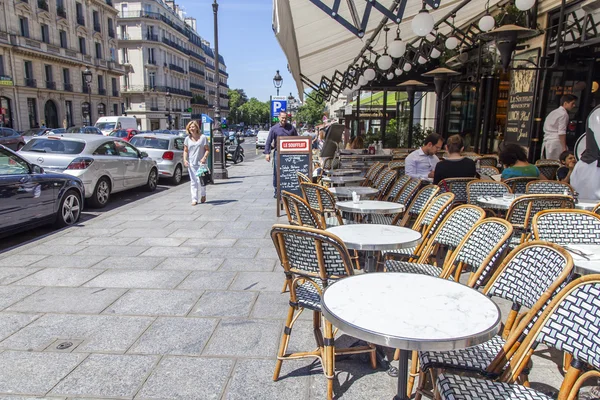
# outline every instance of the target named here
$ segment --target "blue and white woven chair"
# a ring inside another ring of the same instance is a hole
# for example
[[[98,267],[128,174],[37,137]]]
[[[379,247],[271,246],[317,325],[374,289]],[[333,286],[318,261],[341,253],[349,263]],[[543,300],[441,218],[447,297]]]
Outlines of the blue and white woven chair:
[[[302,192],[311,209],[318,215],[321,221],[321,226],[325,227],[342,225],[345,223],[342,219],[341,214],[335,205],[336,201],[332,193],[323,186],[311,183],[301,182],[300,187]]]
[[[494,381],[445,373],[439,375],[436,384],[436,398],[444,400],[474,399],[491,400],[507,399],[512,400],[531,400],[576,399],[581,386],[587,379],[600,377],[600,350],[599,346],[600,340],[600,275],[588,275],[572,282],[558,294],[546,308],[512,358],[499,379]],[[573,358],[566,373],[557,397],[551,396],[528,387],[516,384],[525,369],[535,348],[541,344],[571,354]]]
[[[442,193],[447,192],[451,192],[455,194],[455,201],[458,203],[467,203],[467,184],[476,179],[474,178],[450,178],[442,180],[438,184]]]
[[[392,186],[387,195],[387,201],[395,201],[395,199],[399,196],[403,189],[406,185],[411,179],[410,176],[404,175],[398,177]],[[416,186],[415,189],[415,193],[417,189],[417,187]]]
[[[549,180],[556,180],[557,172],[561,165],[560,160],[543,159],[539,159],[535,164],[539,170],[541,174],[545,176]]]
[[[277,357],[273,380],[278,380],[283,360],[303,358],[317,358],[321,361],[327,381],[328,400],[333,397],[333,386],[335,355],[346,354],[368,353],[372,367],[376,369],[376,350],[374,344],[346,349],[335,349],[333,327],[321,314],[321,298],[323,290],[337,280],[353,274],[352,262],[346,247],[339,238],[324,231],[310,228],[281,225],[274,225],[271,231],[271,237],[275,246],[290,289],[289,309]],[[288,346],[293,327],[300,313],[305,309],[313,311],[314,334],[317,350],[288,353]],[[320,327],[324,319],[324,330]]]
[[[529,182],[526,186],[525,194],[566,194],[574,197],[574,189],[568,183],[555,181],[550,181],[541,180]]]
[[[483,155],[477,158],[476,157],[476,161],[479,161],[482,167],[486,166],[497,167],[498,165],[498,156],[496,155]]]
[[[386,167],[386,165],[382,163],[378,162],[377,162],[372,166],[371,166],[365,175],[365,180],[362,182],[362,186],[373,186],[374,183],[377,179],[380,174]]]
[[[435,185],[427,185],[418,192],[403,215],[400,220],[400,215],[397,215],[392,222],[392,224],[402,226],[409,226],[412,220],[416,220],[422,212],[440,191],[439,187]]]
[[[512,193],[518,194],[522,194],[526,192],[526,185],[530,182],[535,181],[540,179],[533,177],[516,177],[514,178],[509,178],[504,181],[511,189]]]
[[[467,203],[472,204],[479,205],[478,198],[487,196],[496,197],[500,197],[508,193],[512,193],[512,192],[509,186],[503,182],[492,181],[488,180],[475,180],[467,183]],[[488,207],[484,207],[489,214],[495,217],[498,210],[492,209]]]
[[[489,176],[497,175],[500,174],[500,173],[497,167],[493,166],[483,165],[480,168],[480,175]]]
[[[600,215],[594,213],[589,211],[574,209],[558,210],[545,210],[538,213],[534,216],[532,223],[533,237],[538,240],[544,240],[561,245],[578,244],[596,244],[600,243]]]
[[[529,331],[557,291],[563,288],[570,278],[573,268],[573,261],[568,252],[556,245],[547,242],[535,241],[520,245],[507,256],[483,290],[483,293],[490,297],[498,297],[512,302],[512,307],[505,321],[503,333],[482,344],[464,349],[444,352],[427,351],[419,353],[419,363],[421,367],[419,374],[419,383],[415,400],[419,400],[422,394],[430,395],[425,389],[441,371],[452,370],[475,373],[492,380],[498,377]],[[522,308],[529,309],[518,320],[518,313]]]
[[[314,212],[306,201],[302,198],[292,193],[286,191],[282,191],[282,199],[284,208],[290,225],[311,227],[318,229],[325,229],[318,215]]]
[[[381,176],[381,177],[377,182],[375,188],[379,190],[378,200],[383,200],[387,198],[387,194],[392,186],[397,175],[396,171],[391,170],[387,169]]]

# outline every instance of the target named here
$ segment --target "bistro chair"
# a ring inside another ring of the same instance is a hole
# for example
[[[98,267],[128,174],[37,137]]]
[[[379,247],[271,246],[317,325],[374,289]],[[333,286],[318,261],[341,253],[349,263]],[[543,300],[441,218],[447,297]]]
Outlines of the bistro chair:
[[[416,195],[405,212],[400,220],[401,214],[396,215],[392,221],[392,224],[405,227],[411,225],[411,222],[416,220],[424,209],[425,209],[433,198],[440,192],[440,188],[436,185],[427,185],[420,190]]]
[[[333,157],[328,157],[323,159],[323,169],[326,170],[331,170],[333,167]]]
[[[498,297],[512,302],[512,306],[505,320],[503,332],[482,344],[464,349],[444,352],[431,351],[419,352],[418,356],[421,369],[419,373],[419,383],[415,400],[420,399],[422,394],[431,395],[425,391],[429,377],[432,384],[441,371],[454,370],[479,374],[482,378],[495,379],[501,374],[508,361],[514,354],[537,319],[555,294],[566,285],[572,273],[573,261],[569,253],[558,246],[547,242],[535,241],[521,245],[510,253],[504,260],[483,290],[483,293],[489,297]],[[528,309],[519,317],[519,311],[524,308]]]
[[[496,197],[500,197],[508,193],[512,193],[510,187],[506,183],[502,182],[493,181],[485,180],[473,180],[467,184],[467,204],[480,204],[477,200],[478,198],[487,196]]]
[[[532,224],[533,235],[535,239],[547,241],[561,245],[576,244],[596,244],[600,243],[600,215],[594,213],[589,211],[574,209],[570,209],[564,210],[557,209],[540,211],[533,217]]]
[[[387,194],[391,188],[397,175],[395,170],[388,170],[383,173],[380,178],[377,182],[375,188],[379,190],[378,200],[383,200],[387,198]]]
[[[296,173],[299,183],[300,184],[304,182],[308,183],[312,183],[312,180],[306,175],[302,173],[297,171]]]
[[[325,229],[318,215],[314,212],[306,201],[302,198],[292,193],[286,191],[282,191],[282,199],[285,211],[290,225],[301,226],[306,226],[318,229]]]
[[[566,194],[570,196],[574,196],[574,191],[572,187],[567,183],[555,181],[540,180],[529,182],[526,186],[526,194]]]
[[[480,175],[483,176],[491,176],[500,174],[500,173],[497,167],[493,166],[481,166],[480,169]]]
[[[412,178],[409,177],[408,181],[400,191],[397,195],[390,200],[404,205],[406,209],[407,209],[416,194],[421,186],[422,182],[420,179]],[[400,178],[403,179],[404,177]]]
[[[540,173],[544,175],[548,180],[556,180],[556,175],[558,170],[561,166],[560,160],[540,159],[535,164],[538,169],[539,169]]]
[[[336,200],[332,193],[326,188],[320,185],[303,182],[300,185],[301,190],[309,206],[318,216],[321,226],[326,227],[330,226],[343,225],[344,223],[340,211],[335,207]]]
[[[482,156],[477,153],[473,152],[462,152],[461,154],[462,156],[473,160],[474,161],[480,158]]]
[[[483,155],[476,158],[475,161],[479,161],[481,167],[487,166],[492,167],[497,167],[498,165],[498,156],[496,155]]]
[[[330,322],[322,317],[321,308],[321,297],[324,289],[337,280],[353,275],[352,263],[347,248],[339,238],[324,231],[311,228],[280,225],[274,225],[271,231],[271,237],[273,241],[290,289],[289,309],[277,357],[273,380],[278,380],[283,360],[311,357],[320,359],[324,374],[327,379],[327,399],[333,398],[333,381],[335,373],[335,355],[368,353],[372,368],[376,369],[376,347],[371,344],[344,349],[335,348],[333,327]],[[294,324],[305,308],[313,312],[313,332],[317,346],[317,350],[288,353],[288,347]],[[324,329],[321,328],[324,319]]]
[[[580,388],[587,379],[600,377],[600,359],[598,355],[598,343],[600,343],[600,332],[597,328],[600,323],[600,308],[597,303],[600,292],[600,275],[588,275],[573,281],[557,294],[552,301],[545,309],[511,359],[499,379],[495,381],[444,373],[439,376],[436,383],[436,398],[447,400],[464,399],[533,399],[537,400],[566,399],[576,399]],[[540,344],[569,353],[573,357],[556,397],[548,395],[516,383],[526,368],[534,351]]]
[[[387,195],[387,201],[395,201],[395,199],[399,196],[401,192],[407,184],[411,179],[410,176],[404,175],[398,177],[390,189]]]
[[[365,175],[365,179],[362,183],[362,186],[373,186],[373,185],[381,171],[386,168],[386,165],[382,163],[378,162],[376,162],[367,172]]]
[[[593,212],[596,214],[600,215],[600,203],[597,205],[596,205],[592,211]]]
[[[532,177],[517,177],[515,178],[509,178],[504,181],[511,189],[512,193],[521,194],[526,192],[526,186],[529,182],[533,181],[538,180],[538,178]]]
[[[530,239],[531,234],[531,222],[534,216],[539,212],[543,210],[554,209],[570,209],[574,208],[574,200],[571,196],[559,195],[532,194],[518,197],[512,203],[507,213],[506,219],[514,226],[515,233],[511,243],[512,248]]]
[[[467,192],[466,188],[468,183],[475,180],[475,178],[447,178],[449,179],[444,179],[439,182],[438,185],[440,188],[442,193],[447,192],[451,192],[455,194],[455,201],[458,203],[467,203]]]
[[[403,160],[393,160],[388,163],[388,168],[397,172],[398,176],[403,176],[405,173],[405,161]]]

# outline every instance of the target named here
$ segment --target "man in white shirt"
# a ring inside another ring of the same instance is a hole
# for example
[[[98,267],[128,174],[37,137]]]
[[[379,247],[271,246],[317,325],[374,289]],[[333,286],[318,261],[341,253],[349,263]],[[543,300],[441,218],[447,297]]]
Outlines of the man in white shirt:
[[[442,148],[443,144],[443,138],[438,134],[432,133],[426,137],[423,146],[417,150],[409,154],[405,160],[405,174],[412,178],[423,179],[433,178],[435,167],[439,160],[435,153],[439,152]]]
[[[600,106],[597,106],[590,114],[587,121],[586,136],[586,149],[575,166],[571,174],[570,183],[575,190],[579,193],[579,198],[600,201],[600,149],[598,144],[600,143]]]
[[[545,120],[543,127],[544,137],[542,147],[542,158],[558,160],[561,153],[568,150],[566,142],[566,131],[569,120],[569,112],[573,110],[576,105],[577,96],[566,94],[561,97],[560,102],[561,106],[549,113]]]

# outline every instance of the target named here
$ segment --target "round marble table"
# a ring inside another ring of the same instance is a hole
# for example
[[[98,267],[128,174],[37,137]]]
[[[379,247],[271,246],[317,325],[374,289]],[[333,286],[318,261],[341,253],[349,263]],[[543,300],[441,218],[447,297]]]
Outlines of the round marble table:
[[[585,210],[592,211],[600,202],[600,200],[590,199],[578,199],[578,201],[575,205],[575,208]]]
[[[326,182],[330,182],[332,185],[343,186],[347,185],[348,184],[354,184],[362,182],[365,178],[364,177],[354,176],[335,176],[331,177],[325,176],[321,179]]]
[[[516,197],[513,197],[516,195],[510,195],[513,196],[511,199],[506,199],[503,197],[491,196],[487,196],[477,197],[477,201],[482,207],[491,209],[504,210],[508,210]]]
[[[599,274],[600,272],[600,245],[569,244],[563,246],[572,256],[574,263],[574,271],[580,275]]]
[[[347,186],[343,187],[337,187],[327,189],[339,199],[352,199],[352,192],[356,192],[362,198],[374,198],[379,194],[379,190],[374,188],[369,187],[357,186]]]
[[[357,275],[339,280],[324,291],[322,298],[322,313],[335,326],[347,334],[374,344],[400,349],[398,384],[398,390],[394,400],[407,400],[408,353],[413,350],[446,351],[460,349],[480,344],[492,338],[498,333],[501,320],[500,311],[493,301],[479,292],[464,285],[452,281],[419,274],[391,273],[379,273]]]
[[[412,248],[418,245],[421,241],[422,237],[421,233],[408,228],[391,225],[369,224],[347,224],[328,228],[327,231],[339,237],[349,249],[366,251],[365,268],[365,272],[373,272],[375,269],[375,252],[389,250],[394,250],[406,248]]]
[[[331,176],[341,176],[354,175],[361,174],[363,170],[357,169],[335,169],[331,170],[326,170],[324,171],[326,175]]]
[[[341,211],[360,214],[394,214],[402,212],[405,210],[404,205],[393,202],[370,200],[359,201],[361,202],[355,203],[352,201],[344,201],[336,203],[336,207]]]

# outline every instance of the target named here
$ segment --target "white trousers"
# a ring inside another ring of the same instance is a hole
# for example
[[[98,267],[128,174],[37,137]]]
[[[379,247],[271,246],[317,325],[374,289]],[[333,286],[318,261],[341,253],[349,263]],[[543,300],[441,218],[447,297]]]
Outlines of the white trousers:
[[[556,139],[549,140],[544,140],[542,146],[542,158],[554,160],[559,160],[560,155],[563,150],[560,140]]]
[[[196,174],[200,166],[194,166],[190,164],[188,168],[189,175],[190,179],[191,195],[192,202],[198,202],[198,189],[200,186],[200,196],[206,196],[206,186],[202,184],[200,177],[196,176]]]

